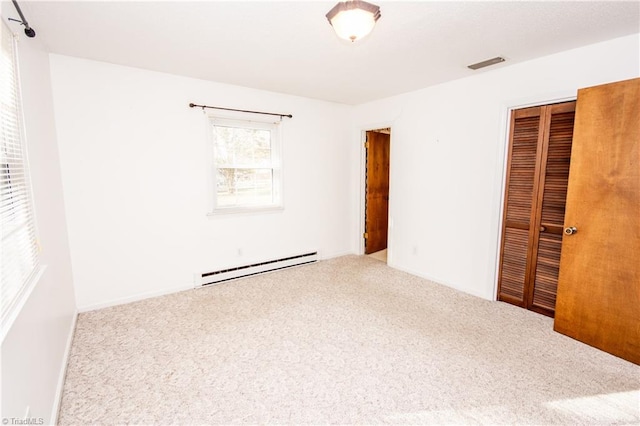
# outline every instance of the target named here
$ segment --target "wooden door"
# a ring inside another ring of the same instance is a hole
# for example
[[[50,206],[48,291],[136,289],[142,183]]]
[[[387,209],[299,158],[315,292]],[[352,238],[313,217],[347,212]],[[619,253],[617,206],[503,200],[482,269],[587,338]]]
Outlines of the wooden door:
[[[575,227],[578,231],[571,235],[564,234],[554,330],[640,365],[640,90],[640,78],[579,90],[578,96],[571,168],[566,206],[565,228]]]
[[[575,101],[521,109],[512,112],[509,154],[507,173],[499,279],[498,299],[550,316],[554,315],[561,246],[565,202],[570,163],[572,134],[575,109]]]
[[[387,248],[388,226],[389,175],[390,135],[374,131],[367,131],[366,149],[365,228],[365,254],[373,253]]]
[[[540,169],[532,237],[532,248],[527,291],[527,308],[552,317],[554,316],[562,245],[562,236],[568,183],[571,159],[573,131],[576,101],[545,106],[545,131],[540,158]]]

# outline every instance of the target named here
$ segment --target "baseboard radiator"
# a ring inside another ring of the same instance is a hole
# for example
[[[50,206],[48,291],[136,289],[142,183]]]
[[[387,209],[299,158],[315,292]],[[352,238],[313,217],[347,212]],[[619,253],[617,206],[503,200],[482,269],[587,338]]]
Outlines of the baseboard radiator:
[[[206,272],[196,275],[197,285],[202,286],[213,284],[268,272],[318,262],[318,255],[317,251],[262,262],[229,268],[216,271]]]

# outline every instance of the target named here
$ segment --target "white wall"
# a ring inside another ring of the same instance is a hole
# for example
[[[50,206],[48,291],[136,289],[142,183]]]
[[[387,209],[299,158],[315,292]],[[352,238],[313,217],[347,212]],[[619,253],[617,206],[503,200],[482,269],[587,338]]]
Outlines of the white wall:
[[[638,76],[638,34],[484,72],[477,75],[414,92],[352,107],[51,54],[51,73],[76,292],[79,309],[91,309],[193,286],[193,274],[318,248],[325,258],[357,251],[361,240],[361,158],[360,131],[392,124],[390,265],[485,298],[494,299],[508,107],[575,97],[578,88]],[[204,119],[201,112],[187,107],[190,102],[290,113],[295,117],[284,123],[285,211],[265,214],[207,217],[210,196],[207,181],[208,164]]]
[[[325,258],[352,252],[351,167],[348,148],[350,107],[335,104],[58,55],[51,55],[51,70],[58,137],[77,300],[80,310],[89,309],[180,289],[193,287],[194,273],[280,257],[315,248]],[[269,213],[207,217],[211,196],[208,184],[209,165],[205,121],[202,110],[187,108],[190,102],[236,108],[291,113],[294,119],[284,119],[283,130],[284,180],[284,211]]]
[[[356,106],[352,131],[352,156],[360,157],[360,130],[391,124],[390,220],[392,226],[389,239],[390,265],[488,299],[495,298],[496,266],[501,222],[502,190],[508,107],[575,97],[579,88],[636,77],[640,75],[639,55],[640,49],[639,35],[637,34],[489,71],[473,76],[402,95]],[[358,192],[362,169],[353,171],[354,191]],[[354,244],[358,244],[361,230],[355,225]],[[359,224],[362,214],[355,204],[356,220]]]
[[[39,39],[27,39],[18,24],[13,24],[11,28],[20,33],[19,61],[27,142],[39,238],[42,249],[40,256],[42,264],[46,266],[42,275],[2,342],[1,379],[1,418],[23,418],[29,406],[31,418],[42,418],[46,424],[55,421],[62,381],[66,365],[66,352],[70,343],[76,316],[72,277],[54,121],[48,54],[42,50]],[[3,16],[16,16],[12,9],[4,11],[4,7],[13,8],[10,2],[3,2]]]

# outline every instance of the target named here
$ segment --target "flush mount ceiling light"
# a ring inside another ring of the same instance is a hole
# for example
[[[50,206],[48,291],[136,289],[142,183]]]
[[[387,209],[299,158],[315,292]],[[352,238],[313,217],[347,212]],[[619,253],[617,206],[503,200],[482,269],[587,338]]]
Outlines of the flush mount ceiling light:
[[[361,0],[342,1],[335,5],[326,15],[327,18],[339,37],[353,42],[362,38],[369,34],[373,29],[377,20],[380,18],[380,7]]]

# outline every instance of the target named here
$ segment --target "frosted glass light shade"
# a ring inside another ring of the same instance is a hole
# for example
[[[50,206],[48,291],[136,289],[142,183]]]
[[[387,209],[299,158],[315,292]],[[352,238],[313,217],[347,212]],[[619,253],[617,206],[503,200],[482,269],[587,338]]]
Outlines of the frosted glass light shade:
[[[353,42],[362,38],[369,34],[373,29],[380,16],[380,11],[379,7],[364,1],[357,0],[353,0],[339,3],[326,14],[327,18],[339,37]]]

